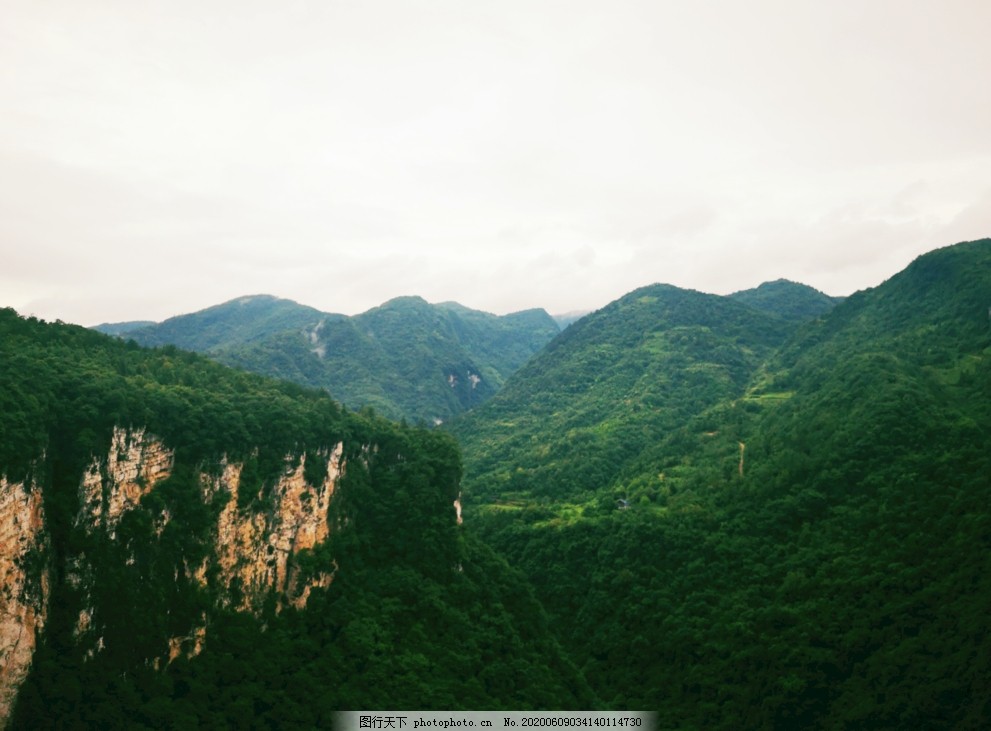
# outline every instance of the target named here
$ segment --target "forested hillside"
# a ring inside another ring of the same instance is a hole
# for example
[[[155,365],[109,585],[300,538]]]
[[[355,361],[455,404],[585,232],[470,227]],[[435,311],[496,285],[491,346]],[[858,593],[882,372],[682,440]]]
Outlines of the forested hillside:
[[[436,431],[402,427],[367,413],[349,414],[323,393],[233,370],[171,347],[150,351],[78,327],[40,322],[0,310],[0,565],[6,590],[0,599],[0,711],[14,729],[79,728],[124,729],[327,728],[332,711],[344,708],[590,708],[596,701],[552,637],[546,617],[523,580],[455,520],[461,464],[454,440]]]
[[[991,239],[934,250],[879,286],[835,303],[788,281],[723,298],[661,284],[641,288],[570,325],[509,378],[498,394],[447,425],[463,449],[441,430],[398,426],[367,411],[351,413],[320,392],[232,370],[172,347],[151,351],[74,327],[50,325],[0,312],[0,509],[6,515],[0,564],[8,588],[0,605],[0,646],[7,668],[22,668],[12,727],[193,728],[326,727],[335,708],[603,708],[657,711],[661,729],[988,728],[991,724],[991,508]],[[378,369],[369,333],[407,332],[406,350],[420,359],[445,332],[476,349],[525,352],[512,327],[540,327],[542,313],[521,313],[501,343],[484,330],[486,315],[405,298],[327,330],[295,339],[305,348],[354,349]],[[6,639],[29,626],[38,638],[33,655]],[[466,525],[454,516],[460,493]]]
[[[832,297],[806,285],[780,279],[764,283],[755,288],[736,292],[729,295],[730,298],[756,308],[789,320],[802,321],[813,319],[829,311],[837,304],[842,301],[843,297]]]
[[[802,325],[777,349],[774,330],[755,318],[701,320],[698,298],[680,291],[652,334],[636,318],[647,289],[577,324],[463,423],[469,519],[530,579],[571,655],[607,706],[659,710],[662,728],[911,728],[982,729],[991,725],[991,636],[986,632],[991,595],[991,512],[991,239],[935,250],[875,289],[855,294],[818,319]],[[695,341],[710,344],[703,358],[680,360],[689,324]],[[609,348],[605,333],[629,333],[629,348]],[[618,443],[606,438],[622,410],[624,430]],[[664,401],[648,399],[648,386],[663,390]],[[625,382],[611,374],[630,368]],[[582,332],[592,322],[601,336]]]
[[[688,419],[710,407],[741,395],[747,383],[771,352],[795,329],[793,324],[723,297],[660,284],[638,289],[572,325],[521,369],[492,401],[451,426],[470,458],[470,492],[475,499],[483,497],[504,501],[516,493],[577,501],[594,498],[604,488],[623,483],[645,446],[659,442]]]
[[[326,313],[285,300],[259,295],[237,299],[199,312],[172,318],[162,323],[138,328],[106,324],[97,328],[153,347],[168,344],[203,353],[225,364],[327,390],[337,400],[352,408],[370,406],[386,417],[434,425],[483,402],[499,389],[507,377],[558,333],[558,326],[544,310],[530,310],[499,317],[451,303],[432,305],[417,297],[400,297],[354,317]]]

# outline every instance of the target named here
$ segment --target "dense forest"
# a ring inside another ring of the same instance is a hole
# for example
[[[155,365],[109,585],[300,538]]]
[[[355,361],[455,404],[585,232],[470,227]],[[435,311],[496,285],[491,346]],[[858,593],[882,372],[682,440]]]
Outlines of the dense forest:
[[[434,426],[491,398],[511,374],[558,333],[558,325],[544,310],[530,310],[498,317],[453,303],[430,304],[418,297],[399,297],[354,317],[327,313],[287,300],[256,294],[158,323],[137,322],[100,325],[95,329],[149,346],[170,345],[205,354],[221,363],[328,391],[334,399],[352,408],[371,407],[385,417]]]
[[[399,426],[368,413],[348,414],[323,393],[227,368],[171,347],[150,351],[78,327],[40,322],[0,310],[0,471],[9,482],[23,481],[43,488],[46,539],[25,570],[45,575],[50,594],[45,629],[10,722],[14,729],[71,728],[327,728],[332,710],[348,708],[488,708],[589,707],[595,702],[586,684],[552,637],[545,614],[520,576],[458,525],[454,507],[461,471],[458,449],[451,438],[437,431]],[[190,570],[218,552],[217,521],[226,495],[204,500],[203,481],[231,461],[243,466],[236,518],[245,524],[263,522],[280,507],[276,481],[306,457],[307,496],[327,475],[309,469],[318,453],[340,443],[345,468],[333,492],[328,540],[289,558],[293,568],[310,576],[323,571],[334,580],[313,590],[304,608],[292,605],[275,590],[252,611],[238,611],[237,587],[223,585],[213,568],[200,583]],[[79,485],[93,459],[113,451],[112,436],[120,427],[155,433],[174,454],[172,471],[109,531],[88,520]],[[170,653],[169,638],[193,636],[199,629],[205,638],[201,653]]]
[[[658,710],[662,728],[986,728],[991,722],[991,640],[986,630],[991,594],[991,456],[987,448],[991,426],[991,240],[934,251],[874,290],[858,293],[822,316],[790,329],[738,313],[699,294],[659,286],[636,292],[576,324],[519,372],[495,398],[454,426],[465,450],[467,515],[493,546],[527,574],[572,656],[607,706]]]

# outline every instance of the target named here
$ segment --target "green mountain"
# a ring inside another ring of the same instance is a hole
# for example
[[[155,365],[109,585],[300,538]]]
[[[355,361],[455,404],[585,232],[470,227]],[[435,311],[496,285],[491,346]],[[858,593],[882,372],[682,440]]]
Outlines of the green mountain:
[[[498,395],[451,426],[469,457],[469,483],[472,496],[505,500],[514,493],[583,500],[604,489],[621,483],[645,446],[661,440],[690,417],[728,399],[738,397],[775,346],[780,345],[795,327],[790,323],[727,298],[663,285],[654,285],[637,290],[573,324],[513,376]]]
[[[242,297],[200,311],[171,318],[161,323],[152,323],[140,329],[129,328],[124,331],[127,337],[145,346],[173,345],[182,349],[207,353],[230,347],[254,343],[288,330],[299,330],[312,327],[326,316],[318,310],[268,295],[254,295]],[[95,329],[112,335],[119,326],[102,325]]]
[[[734,330],[697,316],[637,318],[642,292],[626,297],[583,322],[595,324],[597,336],[578,323],[511,379],[502,392],[455,427],[465,449],[467,517],[493,545],[528,576],[572,657],[607,706],[658,710],[660,728],[914,728],[981,729],[991,724],[991,639],[986,630],[991,591],[991,455],[987,448],[991,426],[991,239],[933,251],[875,289],[857,293],[814,321],[801,324],[777,348],[767,321],[738,319]],[[681,360],[685,341],[674,338],[681,328],[708,345],[705,359]],[[616,385],[638,382],[666,387],[663,401],[652,402]],[[626,413],[622,440],[607,438],[622,411]],[[677,291],[670,300],[686,306],[698,297]],[[671,412],[666,431],[657,413]],[[658,323],[646,338],[644,321]]]
[[[763,283],[756,288],[731,293],[729,297],[750,306],[779,316],[788,320],[801,321],[816,318],[831,309],[844,298],[829,296],[809,286],[783,279]]]
[[[328,728],[333,710],[348,708],[448,709],[593,707],[597,701],[552,636],[547,617],[521,576],[459,524],[456,512],[461,468],[457,445],[441,431],[402,427],[370,414],[349,414],[322,392],[237,371],[171,346],[151,351],[78,327],[19,318],[13,310],[0,310],[0,655],[0,726],[13,729]]]
[[[109,323],[104,323],[93,327],[92,329],[105,334],[115,336],[123,336],[133,331],[151,326],[157,324],[153,321],[127,321],[129,322]]]
[[[442,422],[486,400],[500,388],[505,379],[558,332],[557,324],[542,310],[532,310],[499,317],[451,303],[432,305],[417,297],[400,297],[354,317],[323,313],[290,301],[262,295],[237,299],[196,313],[177,317],[156,325],[126,332],[126,336],[143,345],[156,346],[166,344],[205,353],[221,363],[327,390],[335,398],[353,408],[369,406],[385,416],[432,424]]]

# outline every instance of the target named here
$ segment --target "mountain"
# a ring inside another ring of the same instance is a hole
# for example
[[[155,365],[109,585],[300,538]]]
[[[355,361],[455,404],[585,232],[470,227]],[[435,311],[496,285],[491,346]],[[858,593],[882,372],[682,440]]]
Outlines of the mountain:
[[[562,330],[591,312],[590,310],[576,310],[554,315],[553,318],[558,325]]]
[[[129,328],[124,331],[127,337],[145,346],[171,345],[196,352],[209,352],[260,341],[268,337],[289,330],[298,330],[312,327],[326,316],[318,310],[268,295],[244,296],[194,313],[177,316],[160,323],[153,323],[139,329]],[[105,325],[95,329],[112,334],[110,329],[117,326]]]
[[[288,300],[261,295],[240,298],[199,312],[172,318],[160,324],[126,331],[126,337],[148,346],[170,345],[204,353],[222,363],[328,390],[333,397],[353,408],[370,406],[387,417],[437,424],[484,401],[500,388],[505,379],[558,332],[557,324],[542,310],[530,310],[499,317],[451,303],[432,305],[418,297],[400,297],[354,317],[324,313]]]
[[[857,293],[811,321],[793,324],[780,341],[770,337],[785,319],[732,320],[712,302],[705,312],[694,294],[661,290],[627,296],[569,329],[512,378],[498,396],[454,425],[465,451],[465,515],[497,550],[528,576],[570,655],[608,707],[657,709],[661,728],[986,728],[991,720],[991,638],[985,630],[991,591],[991,456],[987,449],[991,423],[991,239],[934,250],[875,289]],[[641,296],[666,296],[668,311],[637,319]],[[684,347],[686,339],[709,345],[697,355]],[[643,395],[629,386],[641,376]]]
[[[809,286],[783,279],[763,283],[756,288],[731,293],[729,297],[750,306],[779,316],[788,320],[801,321],[812,319],[821,315],[833,308],[843,298],[829,296]]]
[[[764,360],[795,329],[792,324],[724,297],[663,285],[653,285],[635,291],[573,324],[517,372],[491,401],[454,423],[451,428],[469,456],[469,483],[473,495],[504,499],[511,493],[578,499],[616,484],[646,444],[657,442],[688,418],[724,400],[738,397]]]
[[[157,324],[153,321],[128,321],[130,322],[108,323],[104,323],[93,327],[92,329],[107,335],[118,336],[122,336],[133,331],[151,326]]]
[[[441,432],[396,425],[373,415],[348,413],[322,392],[234,370],[170,346],[150,351],[79,327],[39,322],[3,309],[0,313],[0,576],[0,726],[13,729],[82,728],[326,728],[340,708],[589,708],[598,703],[555,640],[546,616],[521,576],[476,539],[456,515],[461,469],[457,445]]]

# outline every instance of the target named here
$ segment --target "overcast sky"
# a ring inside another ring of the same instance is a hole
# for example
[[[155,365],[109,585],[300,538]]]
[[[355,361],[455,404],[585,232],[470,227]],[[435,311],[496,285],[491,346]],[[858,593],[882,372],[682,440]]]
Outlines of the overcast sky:
[[[541,306],[553,313],[599,307],[637,287],[658,281],[723,294],[784,276],[838,295],[877,285],[925,250],[991,235],[991,3],[986,0],[738,0],[419,0],[267,0],[0,0],[0,303],[26,314],[78,323],[165,318],[247,294],[271,293],[328,311],[354,314],[404,294],[500,313]]]

